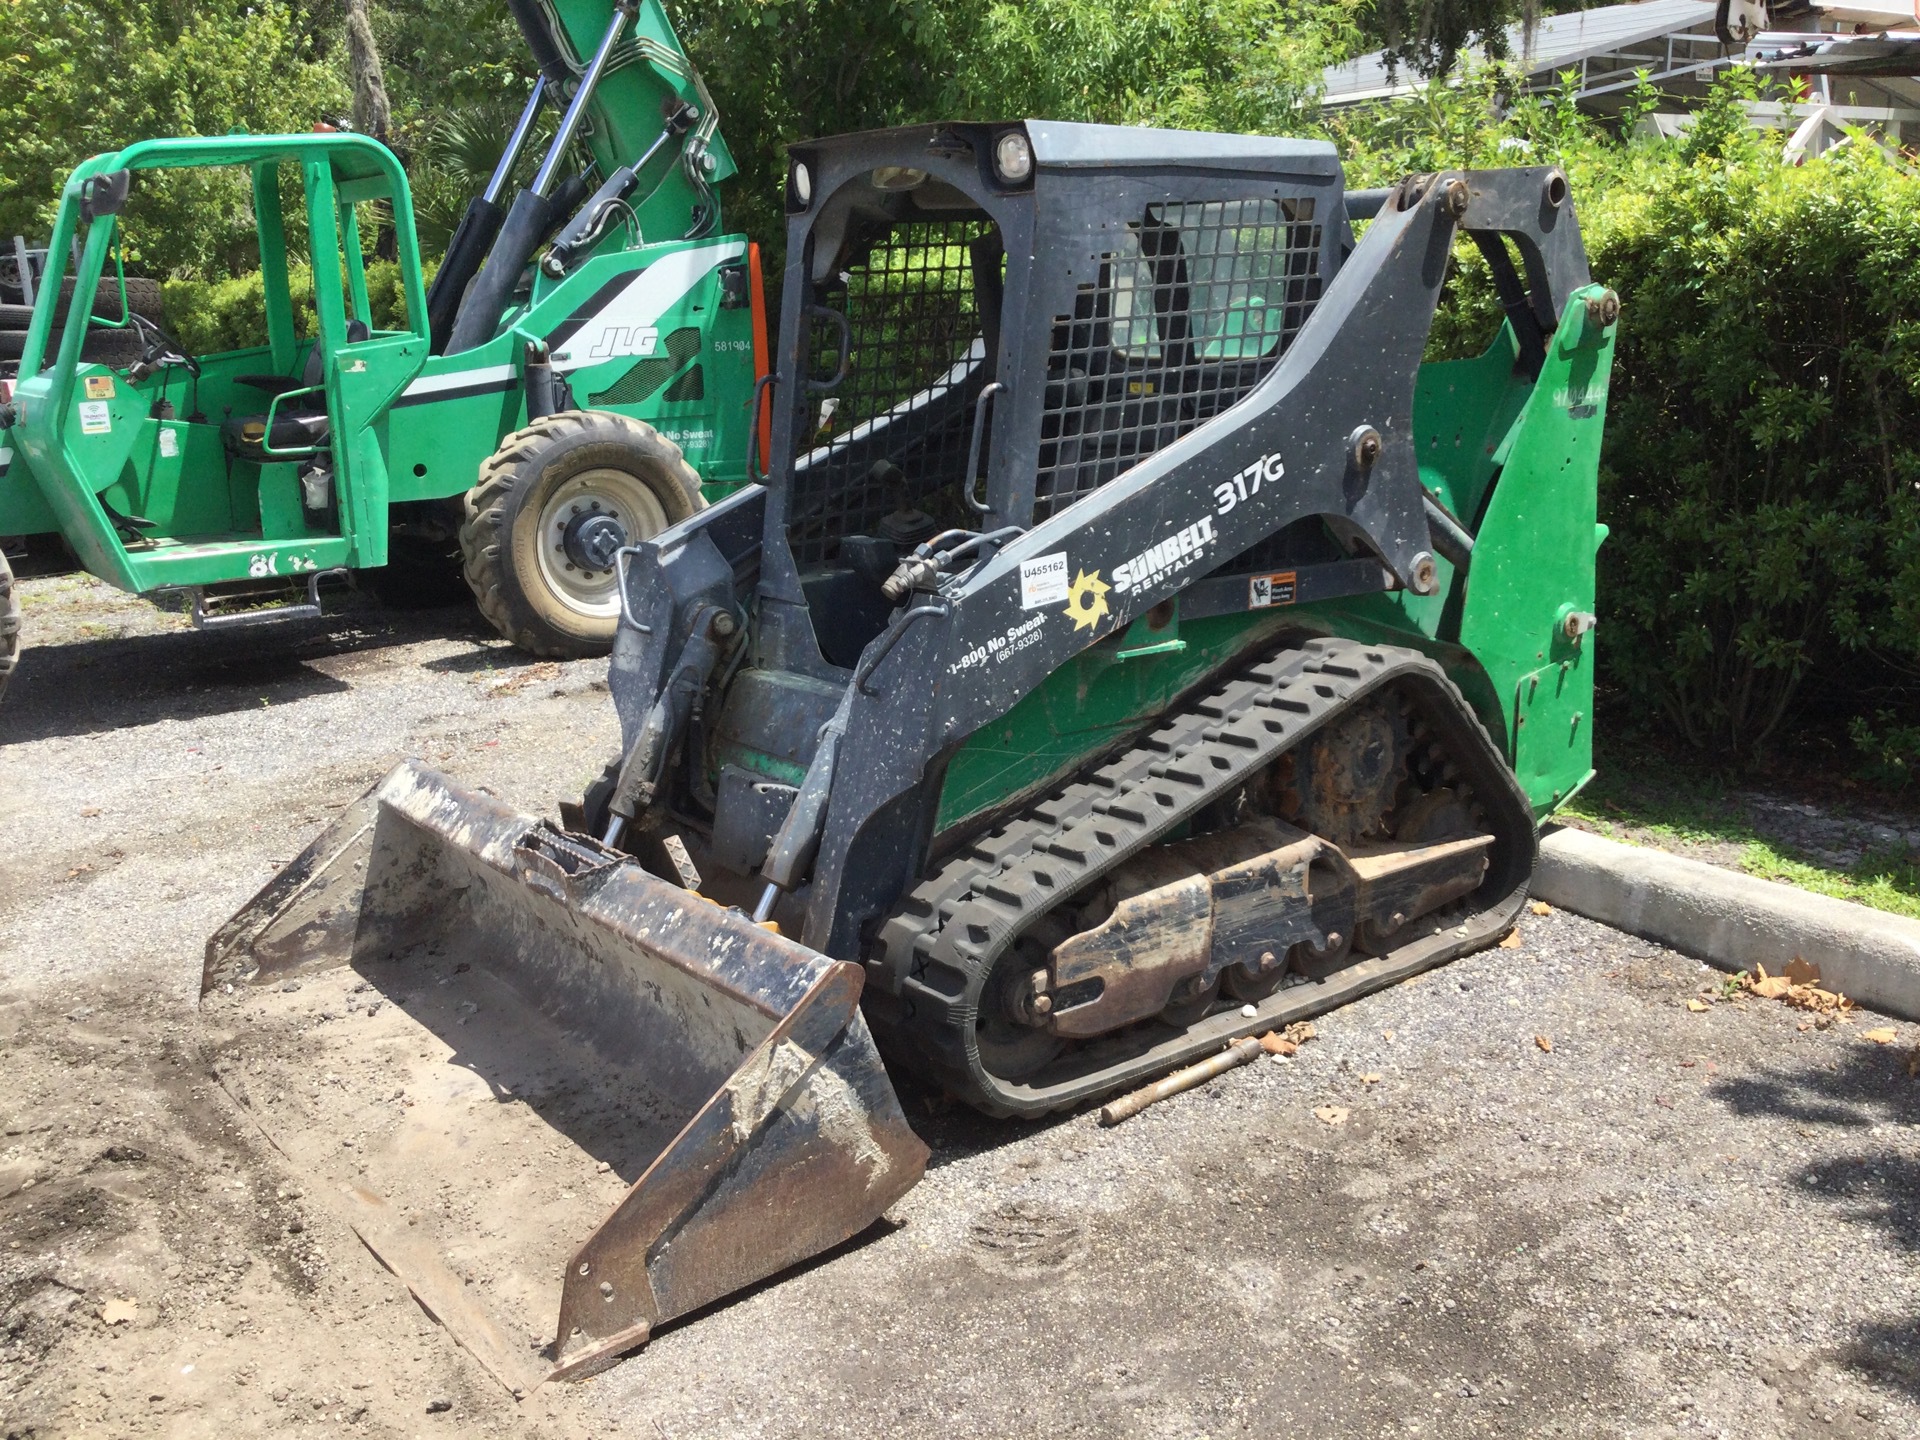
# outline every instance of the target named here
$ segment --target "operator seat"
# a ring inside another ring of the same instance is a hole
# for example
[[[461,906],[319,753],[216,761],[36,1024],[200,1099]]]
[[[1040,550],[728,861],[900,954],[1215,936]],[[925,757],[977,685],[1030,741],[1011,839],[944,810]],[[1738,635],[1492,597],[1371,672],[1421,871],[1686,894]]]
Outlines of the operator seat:
[[[223,424],[223,441],[229,454],[259,463],[273,458],[265,453],[263,441],[278,449],[310,449],[328,445],[331,431],[323,393],[309,393],[274,410],[273,434],[268,438],[266,412],[232,416]],[[309,350],[300,377],[265,374],[236,375],[236,382],[275,396],[322,385],[324,378],[324,356],[318,339]],[[359,343],[372,337],[369,327],[358,318],[347,321],[346,343]]]

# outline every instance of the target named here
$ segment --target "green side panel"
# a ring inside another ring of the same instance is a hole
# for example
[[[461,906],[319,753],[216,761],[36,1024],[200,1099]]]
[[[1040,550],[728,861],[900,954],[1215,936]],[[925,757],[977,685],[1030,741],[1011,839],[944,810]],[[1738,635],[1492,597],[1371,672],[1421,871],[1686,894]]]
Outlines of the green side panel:
[[[1615,332],[1590,324],[1584,300],[1603,292],[1596,286],[1572,296],[1537,381],[1513,376],[1510,331],[1479,359],[1424,365],[1416,401],[1423,481],[1477,536],[1468,578],[1441,559],[1437,594],[1426,597],[1394,592],[1301,607],[1332,632],[1423,649],[1442,662],[1506,754],[1539,819],[1565,801],[1590,775],[1594,633],[1572,643],[1562,629],[1567,614],[1594,611],[1594,561],[1604,529],[1596,524],[1598,462]]]
[[[1510,327],[1503,325],[1493,344],[1479,358],[1423,364],[1417,380],[1413,410],[1413,426],[1422,482],[1471,531],[1499,467],[1496,456],[1535,387],[1513,371],[1517,350]]]
[[[752,307],[725,304],[723,269],[746,261],[747,241],[738,235],[700,241],[663,243],[594,257],[559,283],[542,282],[531,305],[501,336],[468,352],[431,357],[391,410],[388,456],[393,501],[463,496],[503,436],[525,425],[524,350],[528,339],[553,340],[553,359],[579,406],[625,414],[651,425],[680,447],[714,501],[744,485],[755,377]]]
[[[1284,627],[1286,616],[1265,611],[1182,622],[1176,619],[1164,630],[1148,636],[1143,619],[1079,653],[998,719],[966,739],[948,763],[935,826],[939,832],[1034,791],[1137,732],[1196,685]]]
[[[1479,528],[1461,615],[1460,638],[1486,672],[1501,702],[1509,755],[1539,819],[1550,813],[1591,776],[1595,631],[1574,640],[1565,634],[1568,615],[1595,612],[1595,557],[1604,532],[1597,522],[1597,478],[1616,327],[1590,322],[1583,300],[1598,287],[1571,300],[1540,377],[1505,450],[1503,471]]]
[[[35,535],[56,532],[59,527],[57,518],[42,494],[24,457],[16,458],[12,436],[0,434],[0,536]]]

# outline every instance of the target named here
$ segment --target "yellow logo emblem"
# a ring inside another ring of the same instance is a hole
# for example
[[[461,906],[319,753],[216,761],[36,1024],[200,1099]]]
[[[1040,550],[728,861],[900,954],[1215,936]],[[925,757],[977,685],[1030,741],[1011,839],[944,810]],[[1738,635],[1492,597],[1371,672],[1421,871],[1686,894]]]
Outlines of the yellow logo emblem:
[[[1079,571],[1068,591],[1066,614],[1073,619],[1075,631],[1081,628],[1094,628],[1109,612],[1106,596],[1111,587],[1100,579],[1099,572]]]

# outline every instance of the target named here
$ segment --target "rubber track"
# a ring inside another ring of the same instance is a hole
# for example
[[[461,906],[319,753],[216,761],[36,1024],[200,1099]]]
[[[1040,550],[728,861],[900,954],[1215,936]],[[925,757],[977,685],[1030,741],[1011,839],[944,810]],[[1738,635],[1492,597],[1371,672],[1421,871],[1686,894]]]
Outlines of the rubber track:
[[[1125,1064],[1094,1074],[1065,1093],[1025,1102],[985,1091],[968,1043],[984,985],[996,961],[1028,925],[1225,794],[1233,791],[1360,695],[1411,669],[1438,683],[1464,716],[1473,714],[1438,664],[1410,650],[1317,638],[1268,656],[1160,723],[1145,739],[970,844],[913,889],[877,934],[870,988],[894,992],[904,1004],[881,1002],[870,1008],[890,1052],[977,1107],[995,1114],[1038,1114],[1066,1108],[1171,1067],[1165,1058]],[[1285,988],[1262,1005],[1262,1029],[1266,1012],[1289,1009]],[[1209,1016],[1209,1033],[1191,1047],[1203,1055],[1213,1046]],[[1489,942],[1476,935],[1452,954]],[[1524,885],[1503,909],[1518,910]],[[1489,739],[1486,755],[1506,770]]]

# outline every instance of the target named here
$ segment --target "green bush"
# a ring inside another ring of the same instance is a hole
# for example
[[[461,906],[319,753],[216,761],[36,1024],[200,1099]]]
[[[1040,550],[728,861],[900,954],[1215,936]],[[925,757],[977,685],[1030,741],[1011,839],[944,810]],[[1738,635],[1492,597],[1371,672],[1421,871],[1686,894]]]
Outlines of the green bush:
[[[1493,69],[1464,84],[1342,122],[1338,132],[1354,186],[1453,166],[1560,162],[1568,170],[1593,276],[1620,292],[1623,309],[1602,462],[1600,508],[1612,534],[1600,553],[1601,664],[1604,681],[1694,747],[1740,764],[1755,760],[1815,703],[1839,721],[1875,714],[1872,733],[1911,738],[1920,719],[1913,677],[1920,664],[1920,183],[1863,137],[1798,168],[1780,163],[1781,134],[1753,131],[1739,107],[1756,89],[1751,75],[1735,72],[1679,142],[1624,141],[1600,130],[1555,94],[1499,103],[1511,80]],[[1499,321],[1489,277],[1475,250],[1462,245],[1433,331],[1431,355],[1477,354]]]
[[[259,271],[217,281],[174,279],[162,282],[169,329],[190,353],[207,354],[265,344],[266,334],[264,289]],[[370,311],[374,329],[398,328],[407,324],[407,306],[399,264],[376,259],[367,264],[366,275]],[[308,266],[290,266],[289,281],[299,335],[310,336],[316,332],[312,272]]]
[[[1654,706],[1694,746],[1747,759],[1763,751],[1803,700],[1810,675],[1826,693],[1863,697],[1896,689],[1896,672],[1920,659],[1920,233],[1920,185],[1864,140],[1799,168],[1780,165],[1776,145],[1746,132],[1696,135],[1644,192],[1603,197],[1592,256],[1595,273],[1619,290],[1625,307],[1602,476],[1602,512],[1615,534],[1601,555],[1612,679]]]

